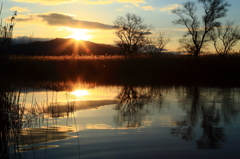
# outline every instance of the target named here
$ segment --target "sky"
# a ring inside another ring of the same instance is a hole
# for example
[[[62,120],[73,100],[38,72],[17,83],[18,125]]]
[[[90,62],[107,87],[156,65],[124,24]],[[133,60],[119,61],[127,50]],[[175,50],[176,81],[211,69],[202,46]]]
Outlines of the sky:
[[[144,20],[144,24],[151,25],[154,27],[153,33],[159,32],[163,32],[170,35],[171,41],[166,47],[167,50],[172,51],[176,51],[179,46],[179,42],[178,41],[182,36],[186,30],[185,26],[175,25],[171,22],[178,19],[177,15],[171,13],[171,10],[181,6],[185,2],[189,0],[3,0],[3,8],[1,18],[9,19],[13,14],[13,12],[17,10],[16,23],[14,28],[13,37],[15,38],[32,36],[35,38],[49,39],[60,38],[73,38],[90,41],[98,43],[110,44],[114,44],[114,40],[118,40],[112,28],[114,20],[119,16],[124,16],[128,13],[132,13],[141,16]],[[224,24],[227,20],[234,21],[236,25],[240,26],[239,10],[240,4],[240,0],[227,0],[231,5],[227,14],[227,17],[221,20]],[[199,9],[198,14],[200,19],[202,15],[202,8],[201,4],[197,4]],[[239,52],[240,49],[240,43],[234,49]],[[191,0],[193,1],[197,3],[197,0]],[[209,46],[210,50],[213,46]]]

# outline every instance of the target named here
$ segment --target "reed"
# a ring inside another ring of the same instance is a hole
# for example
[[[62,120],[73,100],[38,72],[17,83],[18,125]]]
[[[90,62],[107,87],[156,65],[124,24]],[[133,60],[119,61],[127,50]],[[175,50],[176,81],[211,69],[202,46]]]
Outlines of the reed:
[[[240,75],[237,73],[240,68],[240,56],[237,54],[224,57],[213,55],[202,56],[197,59],[191,56],[171,55],[164,55],[155,57],[143,55],[130,58],[126,58],[122,56],[59,56],[15,56],[10,56],[10,72],[17,77],[21,77],[26,81],[82,81],[104,83],[116,84],[121,83],[130,83],[134,84],[141,83],[161,83],[184,84],[204,83],[219,84],[228,84],[239,85]]]

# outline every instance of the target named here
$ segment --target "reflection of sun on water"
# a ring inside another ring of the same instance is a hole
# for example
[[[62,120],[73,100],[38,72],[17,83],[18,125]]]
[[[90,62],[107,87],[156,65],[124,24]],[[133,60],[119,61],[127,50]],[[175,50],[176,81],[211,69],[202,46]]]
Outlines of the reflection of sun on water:
[[[76,90],[70,93],[70,94],[74,95],[78,97],[82,96],[89,95],[89,94],[87,90]]]
[[[88,35],[86,34],[90,31],[89,30],[83,29],[72,29],[73,32],[74,33],[66,38],[72,38],[76,40],[91,40],[89,39],[93,36],[92,35]]]

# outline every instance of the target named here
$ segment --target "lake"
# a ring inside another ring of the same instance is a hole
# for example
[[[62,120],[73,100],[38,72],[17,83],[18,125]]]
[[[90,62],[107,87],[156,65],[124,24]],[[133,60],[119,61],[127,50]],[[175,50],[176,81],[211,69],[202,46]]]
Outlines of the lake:
[[[19,104],[24,107],[23,124],[20,132],[17,138],[10,138],[6,147],[11,150],[8,153],[9,158],[19,157],[23,158],[50,159],[63,159],[68,158],[75,159],[112,159],[155,158],[174,159],[178,158],[193,159],[212,158],[223,159],[227,158],[236,159],[240,158],[239,146],[240,142],[240,88],[225,88],[193,86],[143,86],[145,87],[126,85],[110,86],[106,86],[94,84],[79,85],[66,89],[61,89],[37,88],[27,87],[21,90]]]

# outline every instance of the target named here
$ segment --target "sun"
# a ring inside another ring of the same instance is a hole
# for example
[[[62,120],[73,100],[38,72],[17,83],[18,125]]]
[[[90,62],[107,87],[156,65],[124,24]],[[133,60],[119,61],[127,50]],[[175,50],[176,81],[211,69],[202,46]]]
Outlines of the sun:
[[[76,40],[83,40],[87,41],[91,39],[92,35],[88,35],[86,34],[90,31],[89,30],[83,29],[72,29],[73,34],[67,37],[68,38],[72,38]]]

